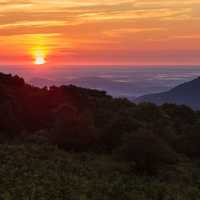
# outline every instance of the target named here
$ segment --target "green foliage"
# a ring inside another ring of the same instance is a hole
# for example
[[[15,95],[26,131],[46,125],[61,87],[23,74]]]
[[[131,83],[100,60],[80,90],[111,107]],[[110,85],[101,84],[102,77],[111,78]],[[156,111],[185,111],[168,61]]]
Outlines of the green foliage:
[[[175,163],[177,159],[177,155],[176,154],[170,146],[164,141],[153,134],[149,131],[144,129],[139,129],[138,131],[133,133],[126,136],[122,146],[118,149],[117,154],[119,154],[123,160],[124,159],[125,159],[129,161],[135,162],[136,166],[136,170],[137,169],[140,171],[145,171],[149,173],[153,173],[164,164],[173,164]]]
[[[179,137],[176,142],[176,147],[177,151],[186,155],[193,158],[200,158],[200,147],[199,149],[200,143],[200,122],[198,121],[194,124],[193,128],[192,126],[189,132],[188,130],[188,134],[185,134]]]
[[[177,200],[195,200],[200,198],[200,193],[198,189],[198,185],[193,184],[189,185],[186,183],[179,183],[173,184],[159,180],[159,178],[154,178],[138,176],[134,175],[128,163],[114,161],[110,156],[87,153],[67,153],[57,149],[57,148],[45,145],[0,145],[0,178],[0,197],[5,200],[25,200],[29,199],[34,200],[62,199],[77,200],[98,200],[103,199],[108,200],[115,199],[119,200],[123,199],[128,200],[136,199],[141,200],[161,200],[159,199],[170,200],[172,199]]]
[[[101,91],[85,89],[73,86],[50,87],[41,89],[26,84],[23,79],[15,76],[0,74],[0,184],[0,199],[7,200],[44,200],[48,199],[79,200],[113,200],[196,200],[200,199],[200,175],[199,171],[200,147],[200,111],[194,111],[188,107],[169,104],[159,106],[149,103],[144,103],[137,105],[125,99],[115,99]],[[58,150],[56,147],[64,150]]]

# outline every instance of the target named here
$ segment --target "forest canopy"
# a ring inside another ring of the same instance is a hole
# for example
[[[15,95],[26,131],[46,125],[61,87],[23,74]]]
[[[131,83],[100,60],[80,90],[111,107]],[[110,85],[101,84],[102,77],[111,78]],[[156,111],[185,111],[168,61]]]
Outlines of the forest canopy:
[[[5,165],[0,166],[0,173],[5,172],[3,166],[7,166],[13,172],[14,163],[7,160],[16,158],[19,165],[25,171],[30,169],[29,160],[36,168],[30,170],[35,170],[41,173],[49,163],[52,168],[52,172],[48,171],[52,179],[60,177],[57,181],[61,181],[59,172],[53,173],[55,167],[62,168],[62,166],[67,169],[66,162],[73,162],[78,171],[72,177],[74,182],[76,176],[80,179],[82,178],[76,174],[83,173],[83,179],[88,182],[88,189],[95,183],[102,172],[103,174],[105,169],[110,176],[102,177],[102,181],[109,182],[108,178],[112,179],[112,184],[120,183],[117,188],[124,184],[124,191],[117,195],[114,185],[109,185],[112,195],[106,190],[108,196],[99,198],[111,199],[118,195],[122,199],[132,199],[124,194],[136,197],[138,194],[138,199],[145,199],[148,192],[145,185],[142,193],[138,193],[139,190],[131,188],[132,181],[138,181],[138,175],[142,185],[147,183],[152,184],[159,185],[158,189],[165,191],[160,193],[167,195],[166,190],[173,191],[172,185],[177,182],[180,184],[190,183],[190,188],[183,192],[180,187],[174,189],[180,196],[182,195],[181,199],[192,199],[192,194],[196,198],[200,193],[198,189],[199,185],[197,179],[200,175],[196,170],[199,166],[200,154],[200,112],[183,105],[165,104],[159,106],[149,103],[142,103],[137,105],[123,98],[113,98],[102,91],[86,89],[70,85],[57,87],[53,86],[49,88],[38,88],[25,83],[23,79],[17,76],[0,74],[0,150],[1,160]],[[10,183],[13,174],[9,174],[11,179],[2,179],[1,183],[3,188]],[[98,186],[93,192],[97,190],[100,195],[105,186],[98,182]],[[72,186],[73,192],[85,186],[84,185]],[[149,197],[146,199],[159,199],[158,190],[154,197]],[[81,199],[90,199],[87,195],[95,195],[89,192]],[[2,195],[12,196],[12,192],[4,193]],[[112,177],[117,172],[119,180]],[[86,180],[86,176],[92,176],[92,180]],[[17,179],[26,182],[23,176]],[[53,159],[56,159],[57,164],[53,165]],[[154,181],[149,177],[157,177]],[[174,183],[170,186],[167,186],[171,181]],[[50,149],[45,154],[45,148]],[[98,161],[98,167],[93,163]],[[18,192],[22,190],[22,188],[17,188]],[[180,199],[178,196],[171,199]],[[31,181],[36,178],[29,177]],[[92,173],[86,173],[87,169]],[[65,178],[69,176],[69,174],[65,174]],[[72,197],[68,199],[75,199],[71,193]],[[90,169],[85,168],[86,164]],[[33,199],[40,199],[35,196]],[[41,183],[43,188],[45,183]],[[161,184],[165,184],[162,189]],[[40,165],[45,162],[43,167]],[[49,183],[52,187],[53,182]],[[38,152],[36,156],[34,152]],[[190,194],[190,198],[186,197]],[[59,153],[54,154],[55,151]]]

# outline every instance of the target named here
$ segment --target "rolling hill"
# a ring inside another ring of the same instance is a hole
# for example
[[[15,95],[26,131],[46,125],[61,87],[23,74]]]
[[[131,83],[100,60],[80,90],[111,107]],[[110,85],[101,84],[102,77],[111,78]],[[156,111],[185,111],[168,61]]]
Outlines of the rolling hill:
[[[154,103],[158,105],[161,105],[165,103],[172,103],[180,105],[186,105],[191,107],[194,109],[199,109],[200,107],[200,77],[188,82],[184,83],[166,92],[159,93],[141,96],[136,99],[135,100],[136,103],[143,102],[150,102]]]
[[[62,199],[77,200],[75,199],[92,200],[132,199],[145,200],[171,199],[194,200],[200,199],[199,182],[200,139],[199,135],[200,127],[200,113],[186,106],[181,106],[170,104],[159,106],[149,103],[145,103],[137,105],[123,98],[113,98],[102,91],[87,89],[70,85],[57,87],[56,86],[40,88],[28,84],[20,77],[0,73],[0,193],[0,199],[10,200],[15,199],[30,199],[35,200]],[[198,86],[199,78],[185,88],[194,95],[193,84]]]

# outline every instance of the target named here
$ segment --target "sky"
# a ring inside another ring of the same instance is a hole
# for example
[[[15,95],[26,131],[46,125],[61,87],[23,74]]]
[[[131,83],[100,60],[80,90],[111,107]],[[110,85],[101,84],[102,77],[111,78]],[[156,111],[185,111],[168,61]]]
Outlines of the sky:
[[[168,64],[175,65],[189,64],[196,65],[200,64],[200,0],[42,0],[0,0],[0,64],[43,64],[46,62],[49,64],[62,64],[95,65],[151,65],[153,64],[164,65]]]

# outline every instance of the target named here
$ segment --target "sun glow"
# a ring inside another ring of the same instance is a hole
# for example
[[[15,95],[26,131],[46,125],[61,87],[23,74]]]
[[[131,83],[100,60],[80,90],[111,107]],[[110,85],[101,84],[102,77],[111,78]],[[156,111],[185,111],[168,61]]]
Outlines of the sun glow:
[[[46,63],[46,61],[44,57],[40,56],[39,56],[35,58],[35,62],[33,62],[37,65],[41,65]]]
[[[36,65],[42,65],[47,63],[47,56],[49,55],[50,51],[50,47],[52,43],[52,41],[49,35],[37,34],[36,34],[28,37],[27,40],[29,46],[32,46],[29,51],[32,56],[33,62]]]
[[[32,50],[32,52],[34,60],[34,64],[38,65],[42,65],[46,63],[47,50],[46,50],[42,48],[36,48]]]

